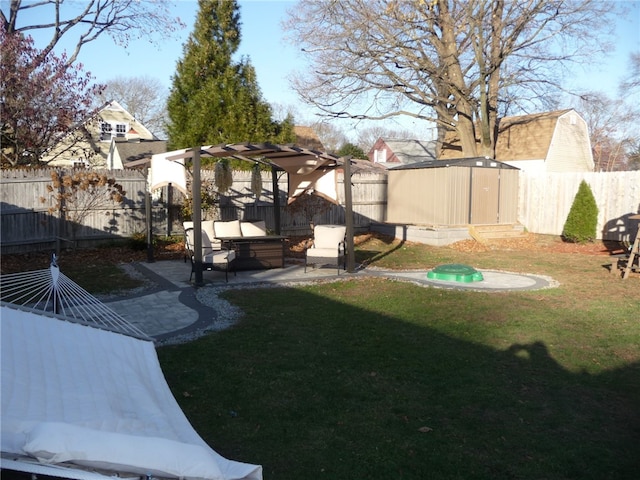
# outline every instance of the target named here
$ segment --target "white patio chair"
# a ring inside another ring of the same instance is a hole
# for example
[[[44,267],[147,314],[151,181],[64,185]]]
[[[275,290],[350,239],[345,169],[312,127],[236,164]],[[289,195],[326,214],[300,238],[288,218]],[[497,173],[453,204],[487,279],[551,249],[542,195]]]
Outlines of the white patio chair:
[[[306,274],[308,264],[312,264],[316,267],[326,265],[333,265],[337,266],[339,275],[341,262],[344,270],[346,270],[346,226],[340,225],[318,225],[314,227],[313,234],[312,245],[305,251],[305,272]]]
[[[201,231],[202,251],[202,265],[203,271],[209,271],[216,270],[225,272],[225,281],[228,281],[228,272],[233,266],[236,254],[234,250],[223,248],[219,241],[213,237],[213,232],[208,232],[209,228],[203,223],[203,227]],[[185,234],[185,245],[186,253],[190,258],[192,266],[190,280],[192,279],[195,268],[194,241],[194,233],[193,222],[183,222]]]

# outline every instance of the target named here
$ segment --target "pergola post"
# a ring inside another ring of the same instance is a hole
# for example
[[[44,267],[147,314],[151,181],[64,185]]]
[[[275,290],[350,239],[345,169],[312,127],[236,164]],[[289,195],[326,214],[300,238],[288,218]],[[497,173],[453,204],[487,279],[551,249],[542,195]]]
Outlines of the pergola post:
[[[152,196],[148,187],[145,193],[145,211],[147,227],[147,263],[154,263],[153,239],[152,208]]]
[[[152,205],[151,188],[150,171],[150,165],[145,170],[146,177],[145,206],[146,233],[147,251],[147,263],[154,263],[153,240],[152,211],[151,213]]]
[[[352,273],[355,271],[354,233],[352,198],[351,165],[351,156],[343,157],[343,168],[344,176],[343,181],[344,185],[345,205],[346,244],[347,250],[347,272]]]
[[[194,263],[195,285],[203,285],[203,273],[202,240],[201,235],[202,229],[201,206],[201,170],[200,153],[201,147],[199,146],[194,149],[192,158],[193,166],[192,199],[193,212],[192,216],[194,227]]]
[[[280,206],[280,200],[278,180],[277,171],[274,165],[271,166],[272,180],[272,187],[273,201],[274,215],[275,231],[276,235],[281,235],[281,229]]]

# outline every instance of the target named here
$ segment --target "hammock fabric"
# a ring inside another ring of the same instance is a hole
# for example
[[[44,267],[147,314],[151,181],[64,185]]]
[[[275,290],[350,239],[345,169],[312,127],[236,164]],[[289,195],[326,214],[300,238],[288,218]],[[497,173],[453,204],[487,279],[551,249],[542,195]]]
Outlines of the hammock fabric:
[[[153,341],[60,273],[55,262],[49,270],[2,276],[1,334],[1,417],[0,466],[7,470],[45,474],[62,478],[85,479],[151,475],[155,477],[213,480],[262,480],[261,466],[227,460],[210,448],[192,427],[174,398],[162,373]]]

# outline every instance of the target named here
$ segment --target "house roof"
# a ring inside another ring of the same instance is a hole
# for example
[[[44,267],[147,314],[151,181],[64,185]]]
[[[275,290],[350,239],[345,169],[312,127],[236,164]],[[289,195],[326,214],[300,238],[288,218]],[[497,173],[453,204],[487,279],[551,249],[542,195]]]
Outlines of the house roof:
[[[549,150],[558,119],[562,116],[572,111],[572,109],[561,110],[518,116],[505,117],[499,120],[496,144],[496,159],[500,161],[515,160],[540,160],[546,158]],[[456,132],[448,132],[445,138],[440,159],[459,158],[462,154],[459,138]]]
[[[316,132],[311,127],[303,126],[294,126],[294,131],[296,138],[295,145],[297,146],[314,150],[324,150],[324,147]]]
[[[436,168],[442,168],[458,166],[459,167],[475,167],[488,168],[511,169],[518,169],[516,167],[497,161],[487,157],[467,157],[465,158],[461,158],[442,160],[433,160],[401,165],[389,169],[390,171],[401,170]]]
[[[167,141],[163,140],[148,140],[142,139],[134,142],[123,139],[114,139],[115,145],[114,145],[117,150],[124,167],[127,168],[136,167],[148,163],[153,155],[166,152]]]
[[[436,141],[426,141],[411,139],[382,139],[382,140],[402,163],[405,164],[424,161],[431,159],[435,160],[437,143]]]
[[[358,159],[351,159],[351,173],[380,173],[387,174],[387,168],[379,163],[375,163],[368,160]]]

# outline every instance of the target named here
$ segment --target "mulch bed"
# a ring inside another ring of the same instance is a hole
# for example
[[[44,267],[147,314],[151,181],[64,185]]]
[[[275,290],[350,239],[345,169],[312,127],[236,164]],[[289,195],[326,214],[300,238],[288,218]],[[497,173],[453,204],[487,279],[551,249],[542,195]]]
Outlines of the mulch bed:
[[[495,250],[511,251],[515,250],[542,251],[553,253],[562,253],[592,255],[608,255],[624,252],[619,242],[605,242],[599,241],[586,244],[564,243],[559,237],[543,236],[528,233],[518,238],[494,240],[482,244],[474,240],[466,240],[455,243],[446,247],[465,252],[479,252]],[[82,249],[61,252],[58,263],[62,267],[68,262],[90,265],[109,263],[116,264],[120,263],[143,262],[147,260],[147,249],[137,250],[125,246]],[[37,253],[2,255],[0,270],[3,274],[48,268],[51,260],[51,252],[35,252]],[[157,245],[154,251],[154,259],[159,260],[184,259],[184,247],[182,243]],[[285,247],[288,251],[284,254],[290,258],[304,258],[304,251],[310,237],[290,237],[287,241]],[[373,237],[381,237],[377,234],[369,233],[356,236],[355,241],[356,246]]]

